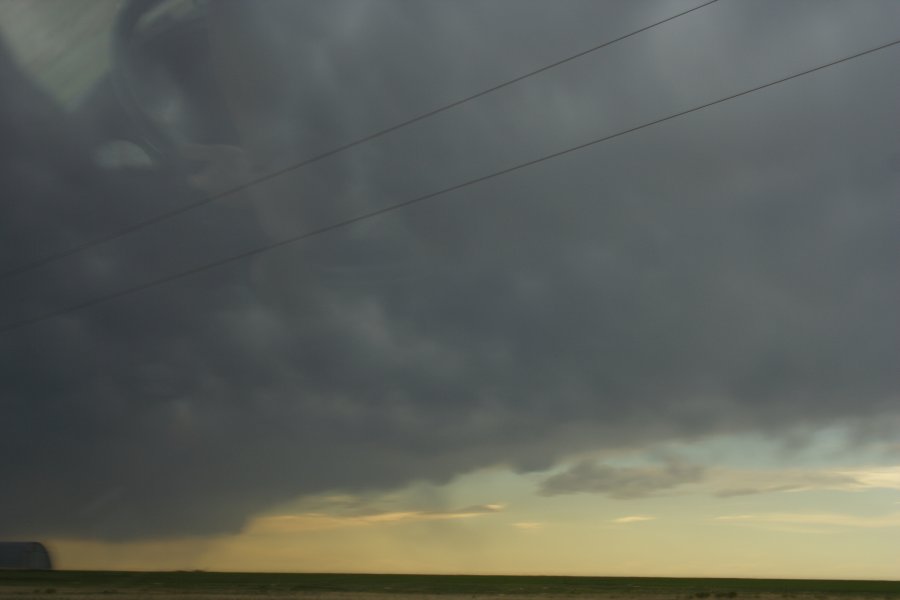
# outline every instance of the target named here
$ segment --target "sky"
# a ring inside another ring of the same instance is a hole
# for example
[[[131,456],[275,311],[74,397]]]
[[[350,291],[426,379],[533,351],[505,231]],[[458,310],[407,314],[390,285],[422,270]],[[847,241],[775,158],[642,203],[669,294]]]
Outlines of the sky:
[[[342,227],[331,225],[480,178],[894,41],[900,6],[895,0],[720,0],[669,22],[359,145],[221,197],[223,192],[700,5],[700,1],[495,0],[473,4],[440,0],[235,0],[215,3],[201,16],[178,8],[143,19],[127,42],[112,43],[125,6],[116,0],[1,1],[0,68],[0,391],[0,538],[44,540],[60,568],[698,576],[898,579],[900,515],[900,322],[900,244],[897,46]],[[134,226],[172,211],[180,213],[149,226]]]

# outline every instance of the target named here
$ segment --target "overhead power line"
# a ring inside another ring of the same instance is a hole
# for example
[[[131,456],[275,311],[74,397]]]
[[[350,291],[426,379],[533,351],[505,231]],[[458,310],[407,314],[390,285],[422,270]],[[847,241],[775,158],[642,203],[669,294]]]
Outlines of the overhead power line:
[[[4,279],[27,272],[95,247],[115,240],[176,217],[302,168],[432,117],[522,81],[620,42],[715,3],[720,0],[710,0],[704,3],[611,40],[587,49],[465,97],[459,99],[306,159],[258,177],[236,186],[119,229],[106,235],[59,252],[44,256],[5,271],[0,272],[0,279]]]
[[[784,83],[788,81],[898,45],[900,39],[848,56],[760,85],[608,135],[527,161],[426,194],[359,215],[355,217],[271,243],[135,286],[36,316],[15,321],[0,327],[1,334],[136,293],[237,261],[248,258],[313,237],[429,200],[557,158],[594,146],[598,144],[744,96]]]

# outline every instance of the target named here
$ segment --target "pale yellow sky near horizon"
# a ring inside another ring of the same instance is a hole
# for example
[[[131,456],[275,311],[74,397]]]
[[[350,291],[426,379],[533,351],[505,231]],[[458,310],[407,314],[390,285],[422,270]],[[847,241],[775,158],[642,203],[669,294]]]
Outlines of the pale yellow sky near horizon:
[[[900,468],[886,463],[837,467],[810,464],[811,457],[827,455],[821,445],[791,460],[796,466],[706,464],[702,479],[639,497],[617,498],[598,493],[539,495],[537,486],[552,473],[517,474],[498,467],[463,476],[445,485],[415,484],[397,492],[364,496],[338,495],[308,498],[251,519],[241,532],[233,535],[114,543],[94,540],[48,540],[59,569],[267,571],[272,572],[359,572],[809,578],[816,579],[900,579]],[[737,457],[750,449],[760,464],[780,455],[771,443],[736,439],[706,443],[708,451],[723,456],[721,448],[731,444]],[[654,458],[623,455],[604,459],[605,464],[634,464]]]

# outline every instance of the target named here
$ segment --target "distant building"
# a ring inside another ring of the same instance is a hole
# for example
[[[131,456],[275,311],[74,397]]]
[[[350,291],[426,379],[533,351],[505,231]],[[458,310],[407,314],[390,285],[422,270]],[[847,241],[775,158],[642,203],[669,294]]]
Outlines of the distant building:
[[[0,542],[0,570],[6,569],[33,570],[50,570],[52,566],[49,554],[44,546],[37,542]]]

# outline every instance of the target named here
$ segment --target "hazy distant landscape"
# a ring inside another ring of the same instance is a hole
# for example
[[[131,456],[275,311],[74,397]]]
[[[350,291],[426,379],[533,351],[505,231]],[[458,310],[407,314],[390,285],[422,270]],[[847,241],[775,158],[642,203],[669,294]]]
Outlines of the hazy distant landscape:
[[[900,582],[870,581],[747,579],[583,577],[435,575],[218,573],[204,572],[134,572],[19,571],[0,573],[0,598],[46,597],[83,599],[114,596],[120,598],[240,597],[245,598],[277,596],[307,598],[366,598],[372,600],[395,597],[416,598],[440,597],[444,599],[493,597],[516,598],[549,598],[588,597],[593,598],[698,599],[747,598],[773,600],[793,598],[812,600],[839,598],[891,599],[900,597]]]

